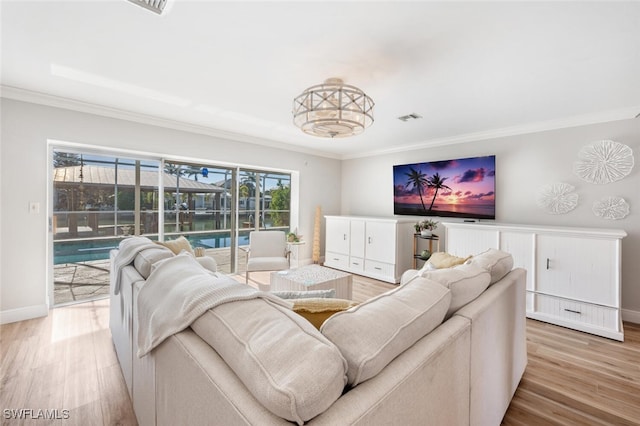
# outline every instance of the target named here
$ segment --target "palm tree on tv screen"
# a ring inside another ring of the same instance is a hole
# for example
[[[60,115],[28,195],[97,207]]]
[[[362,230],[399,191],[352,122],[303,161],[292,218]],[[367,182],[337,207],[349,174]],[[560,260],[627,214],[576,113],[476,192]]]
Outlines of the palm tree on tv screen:
[[[446,189],[451,190],[450,186],[444,185],[444,181],[449,178],[445,177],[440,177],[439,173],[435,173],[431,178],[427,179],[427,186],[431,188],[435,188],[435,190],[429,209],[431,211],[433,207],[439,189]]]
[[[410,172],[405,174],[408,178],[407,182],[405,186],[407,188],[412,185],[414,189],[416,189],[420,198],[423,209],[426,211],[426,207],[423,200],[422,187],[427,185],[428,187],[429,181],[426,175],[420,171],[415,170],[414,168],[410,167]]]

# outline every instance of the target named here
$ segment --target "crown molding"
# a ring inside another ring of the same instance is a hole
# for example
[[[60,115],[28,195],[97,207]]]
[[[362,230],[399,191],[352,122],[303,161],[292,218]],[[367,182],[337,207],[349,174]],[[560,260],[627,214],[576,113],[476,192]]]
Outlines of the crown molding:
[[[0,97],[10,99],[124,120],[176,130],[205,135],[227,140],[247,143],[334,159],[345,160],[393,154],[447,145],[452,145],[560,129],[630,119],[639,117],[640,105],[632,107],[539,122],[442,138],[436,138],[392,148],[376,150],[352,154],[341,154],[326,152],[275,140],[226,131],[210,127],[187,123],[81,101],[4,85],[0,85]]]
[[[447,145],[451,145],[498,138],[543,132],[553,130],[631,119],[640,117],[640,105],[632,107],[614,110],[602,111],[597,113],[574,116],[556,120],[552,120],[478,132],[464,134],[451,137],[441,138],[437,138],[399,147],[371,151],[365,154],[361,154],[350,156],[346,155],[341,158],[344,160],[391,154]]]
[[[339,155],[295,145],[270,139],[257,137],[179,121],[166,119],[158,117],[130,111],[72,99],[5,85],[0,85],[0,97],[20,101],[75,111],[85,113],[171,129],[210,136],[221,139],[252,144],[324,157],[334,159],[340,159]]]

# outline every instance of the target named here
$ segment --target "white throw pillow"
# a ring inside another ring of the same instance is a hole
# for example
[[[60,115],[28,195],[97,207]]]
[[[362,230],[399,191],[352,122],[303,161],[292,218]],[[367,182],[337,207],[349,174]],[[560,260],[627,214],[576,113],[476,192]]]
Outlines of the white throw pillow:
[[[452,296],[451,303],[445,318],[448,318],[459,309],[476,298],[486,290],[489,285],[491,277],[489,273],[484,269],[478,266],[469,264],[463,264],[451,268],[441,269],[430,271],[425,270],[421,272],[422,277],[432,280],[451,290]]]
[[[479,254],[469,259],[468,263],[478,266],[486,270],[490,273],[491,277],[490,285],[493,284],[501,279],[513,269],[513,258],[511,254],[497,249],[490,248],[486,251]]]
[[[375,376],[395,358],[439,325],[442,321],[451,301],[450,291],[437,283],[422,278],[418,278],[388,292],[378,296],[348,310],[334,314],[323,323],[320,331],[340,349],[348,364],[347,376],[349,385],[354,386]]]

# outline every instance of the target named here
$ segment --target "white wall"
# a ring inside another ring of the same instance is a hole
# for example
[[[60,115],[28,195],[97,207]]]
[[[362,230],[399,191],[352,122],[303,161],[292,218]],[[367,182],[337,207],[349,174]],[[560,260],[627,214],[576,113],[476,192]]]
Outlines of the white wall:
[[[623,229],[629,235],[623,240],[622,279],[622,303],[627,319],[640,323],[640,201],[640,119],[634,119],[523,135],[485,140],[445,147],[436,147],[406,152],[342,161],[342,214],[393,216],[393,192],[392,165],[496,154],[496,221],[509,223],[572,226]],[[572,173],[572,165],[577,159],[577,153],[585,145],[602,139],[609,139],[629,145],[634,151],[636,164],[631,174],[621,181],[605,185],[595,185],[583,181]],[[575,186],[580,198],[578,208],[564,215],[550,215],[536,207],[536,195],[542,185],[559,181],[569,183]],[[609,195],[623,196],[630,205],[632,213],[624,219],[616,221],[606,220],[595,216],[591,209],[593,202]],[[444,232],[440,228],[436,233]]]
[[[321,205],[324,214],[338,214],[340,209],[340,196],[341,168],[338,160],[240,142],[218,139],[210,136],[93,115],[2,98],[1,102],[0,165],[0,233],[2,237],[0,244],[0,321],[5,322],[47,314],[47,195],[48,139],[79,143],[108,148],[114,148],[201,159],[205,161],[233,163],[251,166],[299,171],[300,177],[299,231],[310,243],[301,247],[300,259],[310,259],[315,211],[317,205]],[[28,214],[29,202],[39,202],[41,207],[39,214]]]

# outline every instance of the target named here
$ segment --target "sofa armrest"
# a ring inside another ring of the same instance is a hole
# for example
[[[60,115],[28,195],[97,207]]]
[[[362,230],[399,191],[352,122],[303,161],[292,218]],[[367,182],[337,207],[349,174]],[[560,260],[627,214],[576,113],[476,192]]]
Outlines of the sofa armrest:
[[[391,362],[377,375],[351,389],[339,399],[326,411],[310,421],[305,425],[314,426],[350,425],[354,426],[401,425],[469,425],[469,375],[470,325],[467,319],[460,317],[452,317],[425,336]]]
[[[490,287],[476,299],[457,311],[454,315],[464,317],[471,321],[471,366],[470,389],[471,425],[500,424],[526,367],[527,362],[526,341],[526,270],[517,267]]]

